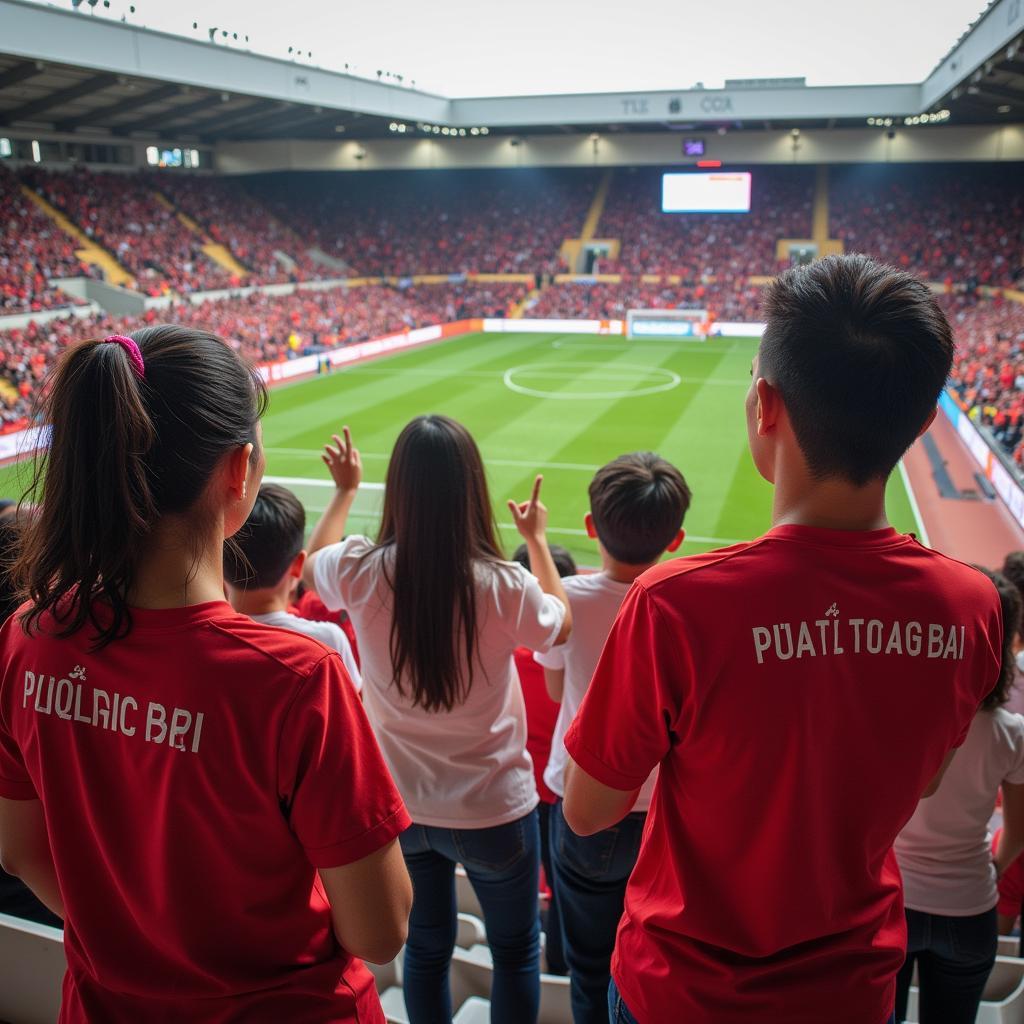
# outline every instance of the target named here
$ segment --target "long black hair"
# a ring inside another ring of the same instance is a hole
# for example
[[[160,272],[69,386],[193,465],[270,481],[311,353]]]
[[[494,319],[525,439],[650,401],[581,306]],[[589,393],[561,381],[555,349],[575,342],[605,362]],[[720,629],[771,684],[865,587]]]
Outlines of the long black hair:
[[[408,681],[413,703],[429,711],[449,711],[467,698],[478,650],[478,631],[476,562],[502,560],[482,459],[475,442],[464,426],[443,415],[418,416],[405,427],[394,446],[386,477],[384,502],[377,547],[394,549],[386,577],[394,596],[389,648],[395,685],[405,694],[403,679]]]
[[[1020,628],[1024,606],[1020,592],[1015,584],[1003,574],[980,566],[974,566],[992,580],[999,596],[1003,621],[1003,645],[1001,653],[1001,669],[999,678],[993,689],[982,702],[981,709],[990,711],[1002,706],[1008,701],[1016,677],[1016,666],[1013,645]]]
[[[127,633],[132,627],[127,597],[150,534],[163,515],[191,512],[224,453],[251,442],[258,457],[257,423],[267,403],[263,381],[215,334],[182,326],[166,325],[145,328],[131,335],[144,359],[144,373],[137,372],[126,346],[97,339],[83,342],[64,354],[45,388],[40,412],[51,431],[49,449],[37,456],[33,479],[25,499],[39,503],[28,524],[14,574],[31,605],[22,619],[25,630],[33,630],[48,611],[59,625],[59,636],[70,636],[88,623],[94,627],[96,649]],[[97,604],[110,609],[97,617]]]

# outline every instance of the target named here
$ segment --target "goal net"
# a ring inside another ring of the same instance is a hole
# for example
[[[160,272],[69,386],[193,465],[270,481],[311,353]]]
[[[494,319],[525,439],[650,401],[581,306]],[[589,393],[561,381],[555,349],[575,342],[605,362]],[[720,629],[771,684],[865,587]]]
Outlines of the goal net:
[[[704,309],[628,309],[626,321],[626,338],[703,341],[707,338],[709,326],[708,310]]]

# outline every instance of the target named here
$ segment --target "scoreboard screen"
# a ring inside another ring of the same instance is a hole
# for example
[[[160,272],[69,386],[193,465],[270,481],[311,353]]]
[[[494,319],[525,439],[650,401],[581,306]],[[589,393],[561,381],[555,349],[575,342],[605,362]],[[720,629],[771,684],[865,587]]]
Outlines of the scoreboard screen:
[[[751,172],[735,172],[715,171],[708,172],[667,173],[663,175],[662,188],[662,210],[666,213],[744,213],[750,211],[751,185]]]

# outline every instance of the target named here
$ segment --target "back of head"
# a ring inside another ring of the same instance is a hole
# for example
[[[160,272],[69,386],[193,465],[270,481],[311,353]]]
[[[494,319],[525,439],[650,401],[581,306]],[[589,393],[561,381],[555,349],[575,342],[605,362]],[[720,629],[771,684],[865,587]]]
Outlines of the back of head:
[[[763,303],[767,324],[759,351],[759,374],[779,391],[810,472],[817,479],[840,478],[859,486],[887,476],[927,422],[951,370],[954,347],[951,327],[926,285],[908,274],[859,255],[829,256],[809,266],[787,270],[766,288]]]
[[[1024,610],[1024,601],[1017,586],[1001,573],[992,571],[980,566],[974,566],[992,581],[1000,598],[1003,627],[1003,645],[1001,655],[1001,669],[999,678],[994,688],[981,704],[983,710],[992,710],[1007,703],[1015,679],[1016,667],[1013,646],[1014,639],[1021,627]]]
[[[621,456],[603,467],[596,473],[589,487],[590,509],[597,535],[606,552],[619,563],[636,566],[649,564],[657,559],[676,537],[691,502],[691,492],[679,469],[652,452],[636,452]]]
[[[130,629],[128,595],[152,532],[165,516],[176,516],[195,539],[216,511],[202,506],[206,487],[227,452],[252,443],[254,459],[259,457],[257,425],[267,399],[263,383],[220,338],[210,332],[166,324],[142,329],[132,335],[144,365],[138,366],[127,342],[86,341],[65,352],[45,389],[41,415],[51,428],[49,450],[39,455],[30,496],[39,506],[27,529],[15,575],[32,604],[24,623],[31,629],[45,612],[52,612],[60,625],[60,635],[70,635],[88,623],[96,628],[95,646],[103,646]],[[107,605],[111,614],[96,618],[96,604]]]
[[[577,574],[577,566],[570,552],[561,545],[549,545],[549,550],[559,576],[563,578]],[[523,566],[527,571],[531,571],[531,567],[527,545],[525,543],[518,546],[512,556],[512,560]]]
[[[1002,574],[1012,583],[1016,586],[1024,600],[1024,551],[1013,551],[1006,556],[1002,569]],[[1022,623],[1019,633],[1024,640],[1024,623]]]
[[[263,483],[248,519],[229,544],[225,545],[224,562],[225,582],[241,590],[255,590],[273,587],[279,583],[303,548],[305,532],[305,509],[292,491],[278,484]]]
[[[396,442],[388,467],[378,545],[393,548],[393,561],[387,578],[393,593],[391,651],[394,679],[399,687],[408,679],[414,703],[428,710],[448,710],[465,699],[472,677],[477,647],[476,580],[474,562],[502,559],[482,460],[476,444],[465,427],[444,415],[419,416],[405,427]]]

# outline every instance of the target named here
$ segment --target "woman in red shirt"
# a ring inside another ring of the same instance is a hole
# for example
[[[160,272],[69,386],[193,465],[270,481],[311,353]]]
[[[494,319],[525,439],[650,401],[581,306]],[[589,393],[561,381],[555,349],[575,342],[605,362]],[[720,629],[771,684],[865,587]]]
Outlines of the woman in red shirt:
[[[65,921],[67,961],[61,1022],[139,1022],[384,1022],[371,975],[358,958],[389,962],[403,943],[412,893],[396,839],[410,822],[338,656],[311,639],[238,616],[223,599],[222,549],[250,514],[264,468],[259,422],[266,398],[261,382],[216,335],[183,327],[160,326],[75,346],[56,369],[43,412],[53,429],[49,451],[37,468],[34,496],[40,502],[15,572],[30,600],[0,631],[0,860]]]

